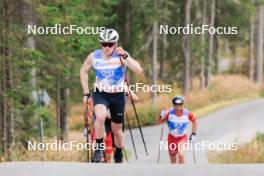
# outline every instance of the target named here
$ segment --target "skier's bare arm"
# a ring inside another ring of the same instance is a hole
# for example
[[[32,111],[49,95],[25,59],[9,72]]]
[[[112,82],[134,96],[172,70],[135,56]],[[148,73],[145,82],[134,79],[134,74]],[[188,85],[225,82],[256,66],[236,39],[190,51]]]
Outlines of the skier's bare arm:
[[[83,94],[85,94],[89,93],[88,77],[88,72],[90,69],[92,65],[92,63],[93,53],[90,53],[87,57],[85,61],[80,69],[80,79],[83,90]],[[83,100],[84,104],[86,104],[86,99],[84,98],[86,98],[84,95]]]
[[[142,69],[138,61],[137,61],[130,56],[128,55],[129,56],[125,58],[121,57],[121,62],[126,66],[131,69],[134,73],[139,74],[143,73],[142,72]],[[117,55],[118,54],[122,56],[127,54],[126,53],[125,50],[121,47],[117,47],[115,51],[116,51]]]

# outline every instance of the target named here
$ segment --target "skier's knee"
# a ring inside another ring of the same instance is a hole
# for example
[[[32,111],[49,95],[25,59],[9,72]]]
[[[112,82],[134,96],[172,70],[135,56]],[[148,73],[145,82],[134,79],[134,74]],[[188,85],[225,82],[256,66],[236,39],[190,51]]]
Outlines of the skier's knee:
[[[105,121],[105,116],[101,115],[97,115],[99,116],[96,116],[96,123],[101,124],[103,125]]]
[[[178,157],[180,158],[184,158],[184,152],[182,151],[178,151]]]
[[[122,128],[120,127],[115,127],[113,128],[112,129],[112,130],[114,134],[115,135],[119,136],[120,135],[123,133],[122,130]]]

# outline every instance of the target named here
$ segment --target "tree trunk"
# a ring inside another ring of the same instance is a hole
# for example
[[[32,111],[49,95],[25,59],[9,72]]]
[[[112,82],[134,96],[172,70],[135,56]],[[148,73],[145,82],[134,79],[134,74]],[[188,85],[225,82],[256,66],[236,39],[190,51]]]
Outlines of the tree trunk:
[[[162,51],[160,61],[160,65],[159,76],[162,81],[164,78],[164,60],[166,59],[167,55],[167,49],[168,45],[167,36],[168,35],[164,34],[162,36]]]
[[[250,37],[249,50],[248,71],[248,76],[251,81],[254,81],[254,37],[255,25],[255,21],[253,15],[251,16],[250,27]]]
[[[0,134],[1,142],[0,147],[1,151],[0,151],[1,153],[5,153],[6,145],[6,123],[5,114],[4,109],[5,111],[4,104],[4,85],[3,87],[4,83],[4,76],[2,68],[3,68],[3,64],[1,61],[1,75],[2,73],[1,79],[0,96],[0,109],[1,127]],[[2,57],[2,52],[1,55],[0,57]]]
[[[68,125],[68,112],[69,106],[68,108],[69,96],[70,92],[69,88],[64,88],[60,90],[60,97],[61,101],[60,108],[60,119],[61,135],[61,140],[66,142],[67,140],[68,142],[68,130],[69,132]]]
[[[23,23],[26,29],[28,25],[34,26],[32,25],[36,24],[34,23],[33,10],[33,2],[31,1],[23,1],[23,14],[22,12]],[[31,49],[32,51],[35,50],[35,41],[33,37],[32,36],[28,36],[24,44],[25,47]],[[36,89],[36,70],[34,67],[31,71],[32,78],[31,79],[31,85],[33,89]]]
[[[260,5],[258,8],[257,27],[257,34],[256,51],[256,81],[257,83],[262,84],[263,82],[263,40],[264,26],[263,21],[264,23],[264,5]]]
[[[214,53],[215,53],[213,57],[214,59],[214,64],[215,74],[218,74],[219,70],[219,54],[218,56],[219,48],[219,38],[216,34],[214,41]]]
[[[156,21],[154,21],[153,26],[153,43],[152,60],[152,85],[157,85],[157,49],[158,43],[157,39],[158,35],[157,37],[158,27],[158,22]],[[152,92],[152,102],[155,107],[156,103],[157,92]]]
[[[60,75],[61,74],[57,73],[57,95],[56,108],[56,112],[57,110],[56,115],[57,131],[57,140],[60,140],[61,138],[61,133],[60,128],[61,130],[60,119],[61,115],[60,114],[60,108],[61,100],[60,93],[61,95],[60,90],[61,90],[60,86],[61,88],[60,81]]]
[[[131,3],[130,0],[129,0],[124,2],[126,3],[125,6],[126,6],[125,17],[126,21],[125,19],[125,23],[124,27],[125,31],[124,46],[125,49],[127,49],[129,48],[129,44],[131,33],[131,9],[130,11],[131,7]],[[133,74],[131,75],[129,70],[128,68],[126,75],[128,79],[130,84],[133,84]]]
[[[1,141],[0,148],[2,153],[6,152],[5,151],[5,131],[6,131],[5,128],[6,124],[5,126],[4,105],[4,71],[4,67],[3,50],[3,45],[2,45],[4,42],[4,32],[3,28],[0,28],[0,63],[0,82],[1,80],[0,89],[0,114],[1,122],[0,120],[1,125],[0,134]],[[3,5],[2,1],[0,1],[0,10],[1,8],[0,18],[1,26],[2,24],[4,11],[3,10],[2,4]]]
[[[5,92],[6,92],[5,89],[5,60],[3,50],[2,46],[0,55],[1,59],[1,76],[0,99],[0,107],[1,113],[0,111],[1,123],[1,147],[2,153],[5,153],[6,149],[6,125],[6,114],[5,109],[6,111],[5,104],[6,106],[5,101],[6,103]],[[3,43],[3,34],[1,30],[1,43]],[[4,59],[2,59],[3,57]]]
[[[190,88],[190,42],[189,35],[184,35],[183,38],[183,42],[184,62],[184,83],[183,81],[184,89],[184,94],[187,94],[189,92]],[[185,25],[186,27],[189,23],[190,25],[190,15],[192,0],[186,0],[185,3]]]
[[[206,49],[205,38],[205,34],[201,34],[201,49],[202,51],[200,63],[200,89],[204,89],[205,87],[205,64],[206,52],[205,54]],[[203,5],[202,20],[202,24],[205,25],[206,23],[207,16],[206,15],[206,1],[203,1]]]
[[[153,23],[153,34],[152,32],[153,37],[153,41],[152,56],[152,85],[157,85],[157,55],[158,39],[158,22],[156,19]],[[156,105],[157,92],[153,92],[155,91],[151,92],[152,102],[152,103],[155,107]],[[155,9],[157,9],[157,2],[158,4],[157,0],[155,0]]]
[[[126,19],[125,22],[125,33],[124,44],[124,48],[127,49],[129,45],[130,38],[131,32],[131,28],[130,24],[131,20],[131,10],[130,10],[131,8],[130,1],[127,1],[126,4],[125,19]]]
[[[225,39],[224,42],[224,55],[227,59],[228,56],[229,48],[229,43],[228,39]]]
[[[2,82],[1,89],[1,98],[2,96],[1,103],[1,136],[2,152],[5,153],[7,148],[7,128],[6,111],[6,95],[5,97],[6,91],[6,87],[5,83],[6,77],[5,66],[5,62],[4,53],[2,49],[2,56],[4,59],[2,61],[2,77],[1,84]]]
[[[236,45],[234,44],[233,43],[230,47],[230,49],[232,54],[232,58],[231,65],[232,63],[231,70],[234,74],[235,73],[238,71],[237,66],[238,68],[237,64],[238,66],[237,61],[238,63],[237,59],[238,61],[237,54]]]
[[[12,151],[14,144],[14,121],[13,106],[12,97],[6,98],[7,95],[11,93],[12,89],[12,67],[10,55],[9,40],[9,28],[11,21],[11,15],[10,13],[11,5],[7,0],[3,0],[3,5],[4,11],[3,15],[4,21],[4,38],[3,42],[4,48],[3,46],[4,64],[4,75],[5,73],[4,80],[4,96],[5,96],[3,105],[4,107],[4,118],[6,125],[6,149],[8,160],[12,160]]]
[[[14,120],[13,103],[12,98],[8,98],[10,99],[5,99],[5,110],[7,130],[7,152],[9,160],[12,160],[11,153],[12,155],[12,151],[14,144]],[[7,61],[5,64],[6,79],[5,82],[7,92],[10,92],[12,89],[12,69],[10,60],[7,60]],[[6,55],[7,59],[10,59],[9,56]],[[8,52],[10,51],[5,51]],[[5,54],[7,54],[6,52]]]
[[[209,34],[209,49],[207,65],[206,72],[206,87],[209,87],[211,84],[212,68],[212,64],[214,48],[214,34]],[[215,22],[215,0],[211,0],[211,13],[210,22],[210,26],[213,27]]]

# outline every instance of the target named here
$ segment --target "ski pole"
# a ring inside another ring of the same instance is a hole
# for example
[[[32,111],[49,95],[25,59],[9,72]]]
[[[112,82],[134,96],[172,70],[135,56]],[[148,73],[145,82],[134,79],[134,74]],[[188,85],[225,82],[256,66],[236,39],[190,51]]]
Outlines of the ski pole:
[[[125,112],[127,121],[127,123],[129,130],[130,135],[132,142],[133,147],[136,159],[138,159],[138,158],[135,145],[133,136],[130,123],[128,117],[127,112]]]
[[[122,147],[123,152],[125,156],[127,162],[128,164],[128,159],[126,151],[124,147]]]
[[[193,160],[196,165],[196,158],[195,151],[194,142],[191,142],[192,146],[192,150]]]
[[[89,123],[89,118],[93,118],[91,115],[91,113],[89,109],[88,98],[88,96],[86,100],[86,105],[84,118],[85,118],[84,120],[85,126],[87,133],[86,139],[86,143],[90,145],[91,146],[91,157],[92,155],[92,147],[93,135],[93,119],[91,119],[92,121],[92,122]],[[88,149],[87,152],[87,162],[90,162],[90,152]]]
[[[146,145],[143,134],[139,120],[139,119],[136,109],[133,99],[131,98],[131,100],[132,104],[135,114],[137,122],[141,136],[142,140],[146,153],[147,156],[148,154],[148,153]],[[129,91],[130,97],[133,97],[132,96],[132,95],[129,88],[128,89],[128,93]],[[129,87],[129,85],[126,79],[125,80],[126,82],[128,87]]]
[[[135,114],[137,122],[141,136],[142,140],[146,153],[147,156],[148,154],[148,153],[146,145],[143,134],[139,120],[135,105],[133,99],[131,98],[130,97],[132,104]],[[132,96],[131,92],[129,88],[129,84],[127,80],[126,73],[126,71],[124,67],[124,64],[122,63],[121,56],[119,57],[121,65],[123,69],[125,75],[125,79],[124,82],[128,87],[128,92],[130,96],[131,97],[132,97]]]
[[[84,121],[87,135],[86,133],[87,136],[86,137],[86,143],[89,144],[89,124],[88,120],[89,116],[89,111],[87,103],[86,106],[84,116]],[[87,150],[87,162],[90,162],[90,152],[91,151]],[[88,101],[87,99],[86,104]]]
[[[164,128],[164,124],[162,124],[160,138],[160,143],[162,141]],[[158,156],[157,163],[159,163],[160,159],[160,144],[159,142]]]
[[[90,140],[91,142],[90,142],[90,146],[91,146],[90,151],[91,151],[91,157],[93,157],[93,143],[94,142],[93,139],[94,139],[94,131],[93,131],[94,130],[94,127],[93,124],[92,125],[90,130],[90,137],[92,138]],[[92,117],[93,118],[93,117]],[[93,123],[93,122],[92,123]],[[88,152],[89,152],[89,151]]]

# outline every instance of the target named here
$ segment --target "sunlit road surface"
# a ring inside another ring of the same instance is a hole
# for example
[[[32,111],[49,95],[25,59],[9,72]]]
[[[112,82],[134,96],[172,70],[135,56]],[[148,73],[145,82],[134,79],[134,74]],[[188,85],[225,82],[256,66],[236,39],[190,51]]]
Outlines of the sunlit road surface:
[[[11,163],[4,163],[0,164],[0,176],[103,176],[107,175],[116,176],[133,176],[137,175],[152,176],[208,176],[216,175],[225,176],[263,176],[264,172],[264,164],[258,164],[250,165],[246,164],[232,165],[234,164],[226,165],[197,164],[196,165],[190,164],[185,165],[155,164],[94,164],[80,163],[70,162],[66,163],[60,162],[15,162]]]

